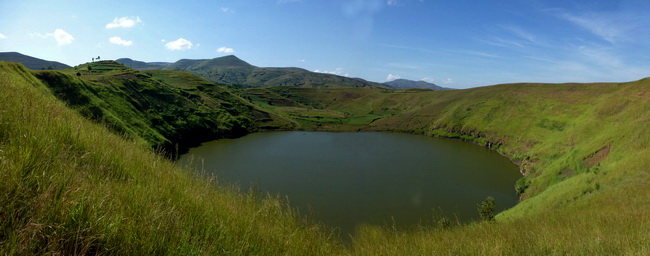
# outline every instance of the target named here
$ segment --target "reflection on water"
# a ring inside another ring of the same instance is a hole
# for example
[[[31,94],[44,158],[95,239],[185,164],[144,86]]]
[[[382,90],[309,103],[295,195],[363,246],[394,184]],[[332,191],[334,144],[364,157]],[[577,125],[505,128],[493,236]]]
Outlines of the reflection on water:
[[[408,227],[427,222],[433,216],[447,216],[464,220],[478,219],[476,205],[490,195],[496,199],[498,210],[509,208],[518,201],[513,188],[515,181],[520,177],[517,167],[500,155],[487,149],[465,142],[406,134],[364,132],[358,133],[302,132],[274,132],[252,134],[242,138],[213,141],[191,150],[179,160],[180,165],[192,157],[204,161],[194,161],[195,167],[215,174],[221,183],[238,183],[245,192],[252,184],[263,193],[277,194],[288,197],[291,205],[299,208],[301,213],[309,213],[311,218],[340,229],[342,233],[353,233],[356,226],[363,223],[382,225],[387,224]]]

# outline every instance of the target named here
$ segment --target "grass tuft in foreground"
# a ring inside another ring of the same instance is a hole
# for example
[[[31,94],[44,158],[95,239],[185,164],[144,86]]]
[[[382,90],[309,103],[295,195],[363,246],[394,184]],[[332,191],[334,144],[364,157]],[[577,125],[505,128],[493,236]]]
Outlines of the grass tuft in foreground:
[[[83,118],[49,94],[48,89],[21,66],[0,62],[0,171],[0,253],[5,254],[110,254],[133,255],[168,254],[180,255],[195,254],[273,255],[291,254],[296,255],[337,254],[341,249],[337,242],[331,239],[329,230],[304,222],[278,198],[258,198],[218,186],[215,181],[196,176],[187,170],[180,169],[139,142],[126,140]]]
[[[526,175],[516,186],[525,201],[495,217],[495,221],[453,225],[447,220],[439,220],[435,226],[399,232],[390,227],[362,226],[346,249],[336,240],[329,229],[308,223],[277,198],[260,197],[255,193],[242,194],[233,189],[218,185],[216,181],[179,168],[153,151],[138,138],[115,135],[106,128],[87,120],[54,97],[52,92],[74,92],[76,88],[61,84],[47,86],[20,65],[0,63],[0,254],[132,254],[337,255],[636,255],[650,255],[650,158],[650,117],[650,79],[620,84],[565,84],[561,85],[519,84],[440,92],[414,91],[393,91],[371,88],[322,89],[280,88],[244,91],[240,94],[256,104],[243,104],[263,118],[278,117],[277,124],[297,124],[306,129],[339,130],[372,130],[409,132],[465,139],[495,149],[518,163]],[[139,74],[147,83],[133,91],[140,93],[157,86],[176,84],[174,91],[188,96],[186,107],[195,103],[199,111],[216,100],[189,87],[187,74],[154,72],[150,74],[137,73],[123,81],[136,80]],[[100,72],[122,76],[134,72],[112,64],[96,67],[79,78],[43,72],[79,85],[100,88],[111,83],[95,82],[109,78]],[[102,103],[97,93],[65,97],[67,104]],[[118,110],[105,108],[104,113]]]

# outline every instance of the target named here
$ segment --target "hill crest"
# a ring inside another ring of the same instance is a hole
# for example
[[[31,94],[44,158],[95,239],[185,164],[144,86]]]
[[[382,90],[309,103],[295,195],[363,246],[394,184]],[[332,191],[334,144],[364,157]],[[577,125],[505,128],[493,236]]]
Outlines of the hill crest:
[[[258,67],[240,59],[234,55],[229,55],[210,59],[182,59],[176,62],[153,69],[171,70],[180,71],[186,71],[216,83],[234,86],[251,87],[282,86],[335,88],[346,87],[364,87],[368,86],[379,87],[387,87],[386,85],[368,81],[358,78],[351,78],[329,74],[318,73],[309,71],[305,69],[293,67]],[[144,62],[139,62],[128,59],[118,59],[117,61],[128,66],[128,63],[144,63],[139,65],[133,65],[132,67],[138,69],[145,70],[153,65],[148,65]],[[128,60],[132,61],[127,63]]]
[[[14,62],[22,64],[29,69],[36,70],[54,69],[55,70],[70,68],[71,67],[67,65],[59,62],[45,60],[26,55],[16,52],[0,52],[0,61]]]
[[[396,89],[403,89],[416,88],[420,89],[443,90],[448,90],[451,88],[447,88],[439,86],[435,84],[420,80],[421,81],[415,81],[411,80],[403,79],[400,78],[392,81],[386,82],[384,84]]]

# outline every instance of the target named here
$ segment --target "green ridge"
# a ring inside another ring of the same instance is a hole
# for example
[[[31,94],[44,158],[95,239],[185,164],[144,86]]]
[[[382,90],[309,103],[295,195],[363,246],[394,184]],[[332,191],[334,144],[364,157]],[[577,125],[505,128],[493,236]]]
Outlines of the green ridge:
[[[128,141],[72,111],[50,94],[49,89],[22,66],[0,62],[0,171],[0,252],[7,255],[78,254],[153,255],[233,254],[238,255],[299,255],[340,254],[342,248],[328,237],[329,231],[301,220],[279,199],[260,196],[254,193],[243,194],[230,187],[218,186],[213,177],[206,177],[181,169],[137,142]]]
[[[367,81],[357,78],[351,78],[329,74],[311,72],[307,70],[299,68],[266,68],[254,66],[232,55],[222,57],[211,59],[182,59],[174,63],[149,63],[134,61],[130,59],[118,59],[117,61],[126,65],[130,65],[141,70],[162,69],[167,70],[186,71],[216,83],[228,85],[234,87],[255,87],[278,86],[287,86],[317,88],[365,87],[367,86],[386,87],[386,85]]]
[[[106,125],[115,131],[134,139],[141,139],[152,147],[163,150],[169,154],[183,153],[188,147],[197,145],[202,142],[223,137],[235,137],[262,129],[275,129],[288,125],[275,119],[263,110],[256,108],[232,93],[228,89],[187,73],[175,71],[152,71],[142,72],[111,61],[102,61],[80,65],[74,68],[61,71],[39,71],[34,74],[52,90],[52,93],[85,116]]]
[[[29,72],[19,65],[0,62],[1,107],[0,124],[0,187],[0,250],[8,254],[205,254],[302,255],[575,255],[647,255],[650,251],[650,234],[649,145],[650,79],[617,84],[511,84],[452,91],[390,90],[373,87],[332,89],[281,87],[241,89],[235,92],[184,72],[171,71],[139,72],[113,62],[90,63],[66,70]],[[494,222],[457,224],[444,220],[433,220],[439,224],[400,233],[389,227],[361,226],[349,249],[341,246],[328,229],[306,223],[276,198],[259,199],[256,193],[241,194],[179,168],[147,148],[185,133],[201,134],[196,141],[211,138],[202,133],[224,136],[238,127],[247,132],[265,129],[298,129],[338,131],[369,130],[404,132],[463,139],[497,150],[517,163],[526,176],[512,186],[524,199],[519,205],[497,215]],[[194,130],[206,122],[213,122],[209,130]],[[165,120],[164,113],[175,115],[173,120]],[[55,98],[65,101],[71,111]],[[77,113],[96,121],[89,122]]]

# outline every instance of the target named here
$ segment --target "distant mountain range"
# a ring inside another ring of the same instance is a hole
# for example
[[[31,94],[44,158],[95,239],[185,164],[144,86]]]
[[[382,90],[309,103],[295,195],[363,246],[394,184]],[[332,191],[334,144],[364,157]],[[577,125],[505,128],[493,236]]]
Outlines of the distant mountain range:
[[[330,74],[313,72],[301,68],[287,67],[257,67],[246,62],[233,55],[210,59],[182,59],[176,62],[146,62],[125,58],[119,58],[115,61],[131,68],[144,71],[149,70],[168,70],[185,71],[219,84],[248,87],[283,86],[291,86],[319,88],[366,87],[370,86],[375,87],[401,89],[416,88],[436,90],[445,90],[450,88],[444,88],[431,83],[401,79],[383,83],[372,82],[359,78],[352,78]],[[65,69],[71,66],[58,62],[44,60],[14,52],[2,52],[0,56],[0,61],[16,62],[21,63],[28,68],[33,70],[50,69]]]
[[[172,63],[166,62],[145,62],[133,60],[129,58],[120,58],[115,61],[131,68],[140,70],[144,71],[145,70],[159,70],[171,64]]]
[[[29,69],[36,70],[40,70],[51,69],[58,70],[63,69],[70,68],[70,66],[59,62],[53,61],[49,61],[29,56],[16,52],[0,52],[0,59],[1,61],[22,63],[21,64]]]
[[[215,83],[247,87],[280,86],[293,86],[323,88],[360,87],[372,86],[377,87],[387,87],[386,85],[379,83],[367,81],[359,78],[351,78],[329,74],[318,73],[299,68],[279,68],[257,67],[246,62],[233,55],[211,59],[182,59],[173,63],[151,63],[136,61],[129,59],[119,59],[115,61],[136,69],[145,70],[158,69],[169,70],[186,71],[207,79]]]
[[[118,62],[136,69],[145,70],[157,69],[186,71],[205,78],[216,83],[231,85],[238,85],[246,87],[281,86],[326,87],[359,87],[372,86],[386,88],[402,89],[415,88],[437,90],[448,90],[449,88],[440,87],[434,84],[423,81],[415,81],[403,79],[399,79],[384,83],[371,82],[360,78],[352,78],[328,74],[313,72],[299,68],[267,68],[257,67],[246,62],[233,55],[211,59],[200,59],[196,60],[186,59],[182,59],[174,63],[154,62],[146,62],[136,61],[126,58],[115,60]]]
[[[397,79],[392,81],[391,81],[384,83],[384,84],[396,89],[400,89],[417,88],[421,89],[442,90],[450,90],[450,88],[447,88],[439,86],[435,84],[424,81],[415,81],[403,79]]]

